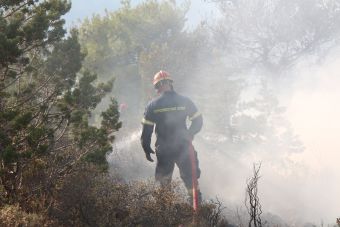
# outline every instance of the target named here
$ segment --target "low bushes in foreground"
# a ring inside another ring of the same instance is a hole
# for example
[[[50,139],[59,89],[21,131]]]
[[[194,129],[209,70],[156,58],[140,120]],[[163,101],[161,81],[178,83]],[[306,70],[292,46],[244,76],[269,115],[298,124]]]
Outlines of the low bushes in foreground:
[[[160,188],[151,181],[127,183],[118,177],[114,177],[84,169],[70,176],[64,185],[58,192],[58,202],[50,214],[60,225],[69,226],[171,226],[230,226],[227,221],[223,219],[222,212],[222,205],[218,202],[207,202],[203,204],[198,214],[194,216],[192,208],[186,201],[186,196],[175,183],[169,189]]]

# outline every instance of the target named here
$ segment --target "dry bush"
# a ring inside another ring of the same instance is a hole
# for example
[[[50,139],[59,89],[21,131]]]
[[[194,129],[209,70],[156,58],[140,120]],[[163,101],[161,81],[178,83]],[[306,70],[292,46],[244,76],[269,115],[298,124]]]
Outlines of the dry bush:
[[[71,177],[60,191],[58,199],[60,202],[54,211],[54,216],[62,225],[69,226],[165,226],[175,226],[180,224],[184,221],[190,221],[192,212],[190,206],[185,203],[178,200],[179,196],[173,191],[161,189],[150,183],[145,182],[128,184],[117,179],[104,175],[83,171]]]
[[[19,206],[20,205],[7,205],[3,207],[2,207],[0,211],[0,226],[48,226],[53,225],[52,221],[46,219],[43,215],[34,213],[28,213],[22,210]]]
[[[58,221],[60,225],[67,226],[93,226],[96,222],[99,215],[96,208],[96,204],[97,199],[101,199],[101,195],[94,196],[93,190],[97,181],[96,179],[100,177],[101,173],[94,167],[90,165],[81,165],[77,170],[68,176],[60,187],[56,194],[56,202],[54,206],[51,210],[51,216]],[[106,209],[105,212],[109,212]],[[110,185],[105,185],[108,187]]]
[[[198,217],[197,225],[194,226],[198,226],[223,227],[234,227],[234,225],[230,224],[226,219],[223,214],[223,212],[225,208],[222,203],[222,202],[218,200],[218,198],[215,199],[217,200],[210,200],[209,202],[203,203],[199,210]]]
[[[193,225],[193,219],[194,217],[192,207],[187,203],[185,195],[175,183],[168,189],[161,188],[149,181],[143,182],[126,183],[118,177],[113,177],[95,171],[85,168],[69,176],[62,188],[58,191],[57,203],[51,215],[63,226],[170,226],[230,226],[227,221],[223,220],[222,209],[222,203],[211,202],[203,204],[199,212],[196,217],[197,222]]]

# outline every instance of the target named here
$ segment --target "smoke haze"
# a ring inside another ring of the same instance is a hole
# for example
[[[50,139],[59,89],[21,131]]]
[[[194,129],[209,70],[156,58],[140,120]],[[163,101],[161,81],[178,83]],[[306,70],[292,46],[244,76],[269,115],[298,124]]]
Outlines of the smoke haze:
[[[322,64],[297,68],[298,79],[295,84],[290,103],[288,106],[287,116],[292,124],[296,133],[300,134],[300,139],[304,143],[305,151],[292,157],[295,162],[300,165],[305,167],[305,174],[300,176],[301,186],[297,188],[297,192],[301,195],[302,205],[306,207],[305,212],[306,217],[310,220],[317,218],[324,218],[329,221],[340,215],[340,208],[338,194],[340,190],[340,170],[339,166],[340,154],[340,143],[338,136],[340,133],[340,108],[338,104],[340,97],[340,92],[339,87],[340,83],[339,74],[340,57],[338,52],[328,57]]]
[[[340,141],[337,137],[340,133],[340,107],[338,103],[340,99],[340,66],[340,52],[335,50],[319,63],[310,56],[302,58],[281,77],[276,78],[260,69],[243,69],[234,73],[232,66],[233,62],[238,56],[232,54],[215,62],[206,60],[211,58],[211,55],[202,56],[199,69],[194,69],[190,78],[194,83],[182,83],[175,80],[175,88],[180,93],[188,96],[196,103],[204,118],[204,129],[195,137],[194,144],[198,152],[201,171],[200,185],[205,199],[220,198],[231,213],[244,207],[246,182],[252,175],[252,163],[261,163],[259,187],[259,195],[264,213],[269,212],[280,217],[291,226],[302,226],[305,222],[333,224],[340,215],[340,200],[338,195],[340,190]],[[112,154],[107,155],[113,171],[117,169],[126,180],[136,180],[153,178],[155,163],[147,162],[139,142],[140,127],[136,127],[132,130],[124,128],[124,120],[130,121],[123,116],[123,129],[118,133]],[[275,106],[262,116],[252,109],[261,109],[261,102]],[[259,143],[240,143],[246,136],[257,141]],[[267,89],[262,83],[263,77],[272,77]],[[266,135],[257,137],[251,133],[246,134],[254,129]],[[213,48],[217,49],[223,45],[217,42]],[[177,168],[174,175],[175,179],[179,177]],[[266,127],[260,122],[270,122]],[[125,99],[133,99],[135,93]],[[128,116],[136,115],[136,112],[130,112]],[[128,122],[132,125],[138,125],[138,122]],[[279,45],[277,52],[284,48]],[[280,112],[282,106],[287,110]],[[247,117],[240,117],[243,113]],[[240,65],[244,64],[241,58]]]
[[[300,63],[292,72],[298,77],[285,92],[281,87],[279,95],[287,108],[285,116],[305,147],[302,153],[278,153],[274,151],[262,151],[255,147],[249,147],[241,156],[238,151],[224,146],[227,137],[222,134],[211,134],[215,129],[205,127],[195,140],[194,143],[199,153],[200,167],[202,171],[200,185],[206,199],[220,198],[224,201],[228,209],[234,211],[239,207],[243,207],[244,203],[246,180],[252,176],[252,164],[262,162],[261,175],[259,185],[260,197],[264,212],[270,212],[283,218],[287,223],[299,225],[305,222],[320,223],[322,219],[325,223],[333,223],[340,212],[338,193],[340,189],[340,178],[339,159],[340,141],[337,137],[340,133],[340,106],[337,105],[340,99],[340,92],[338,88],[340,84],[339,73],[340,58],[334,54],[321,64],[311,66],[310,62]],[[139,145],[140,130],[137,130],[127,137],[116,142],[115,149],[127,159],[125,167],[120,163],[124,171],[122,175],[131,180],[153,178],[154,164],[146,161]],[[204,120],[209,126],[210,114],[203,111]],[[114,165],[115,153],[112,153],[108,159]],[[177,169],[173,177],[178,179],[179,175]],[[215,99],[216,104],[222,101]],[[193,95],[199,91],[191,91]],[[197,103],[198,106],[205,105],[201,103]]]
[[[239,157],[238,151],[225,149],[221,147],[215,150],[205,146],[197,141],[203,175],[201,181],[203,192],[207,192],[212,197],[217,196],[224,199],[233,208],[244,204],[246,180],[252,175],[252,164],[262,162],[261,177],[259,184],[260,198],[265,212],[270,212],[283,218],[287,223],[299,225],[305,222],[320,223],[334,223],[336,218],[340,213],[338,193],[340,189],[340,170],[339,166],[340,154],[340,142],[338,138],[340,131],[340,108],[338,104],[340,97],[339,87],[340,83],[339,74],[340,57],[338,52],[327,57],[322,63],[316,64],[308,60],[302,61],[290,72],[294,77],[290,85],[279,89],[276,95],[278,95],[287,109],[285,116],[294,131],[299,137],[304,146],[303,152],[281,154],[274,151],[260,151],[255,147],[249,147],[247,152]],[[210,137],[210,142],[219,143],[218,137],[213,141]]]

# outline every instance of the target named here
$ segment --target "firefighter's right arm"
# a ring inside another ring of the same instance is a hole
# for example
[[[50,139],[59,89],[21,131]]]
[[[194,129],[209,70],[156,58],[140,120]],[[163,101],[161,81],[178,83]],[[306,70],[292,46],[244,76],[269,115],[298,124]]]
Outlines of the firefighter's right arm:
[[[146,155],[147,160],[153,162],[153,159],[152,159],[150,154],[155,153],[152,149],[151,146],[151,139],[154,128],[155,123],[148,119],[152,119],[152,111],[151,113],[150,108],[149,105],[146,109],[144,116],[144,117],[142,120],[142,126],[143,124],[141,139],[141,144],[144,151]]]
[[[153,150],[151,148],[151,138],[153,131],[153,126],[148,125],[144,124],[143,125],[143,126],[141,138],[141,144],[145,153],[153,153]]]

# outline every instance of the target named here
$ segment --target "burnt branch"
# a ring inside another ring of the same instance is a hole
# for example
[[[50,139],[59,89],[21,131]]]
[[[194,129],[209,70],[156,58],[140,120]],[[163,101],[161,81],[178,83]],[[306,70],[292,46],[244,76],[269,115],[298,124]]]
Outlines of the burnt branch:
[[[247,181],[245,205],[250,218],[248,226],[251,227],[262,227],[262,219],[261,221],[262,208],[258,195],[258,182],[260,178],[259,174],[261,166],[261,163],[258,164],[253,164],[253,176],[249,179]]]

